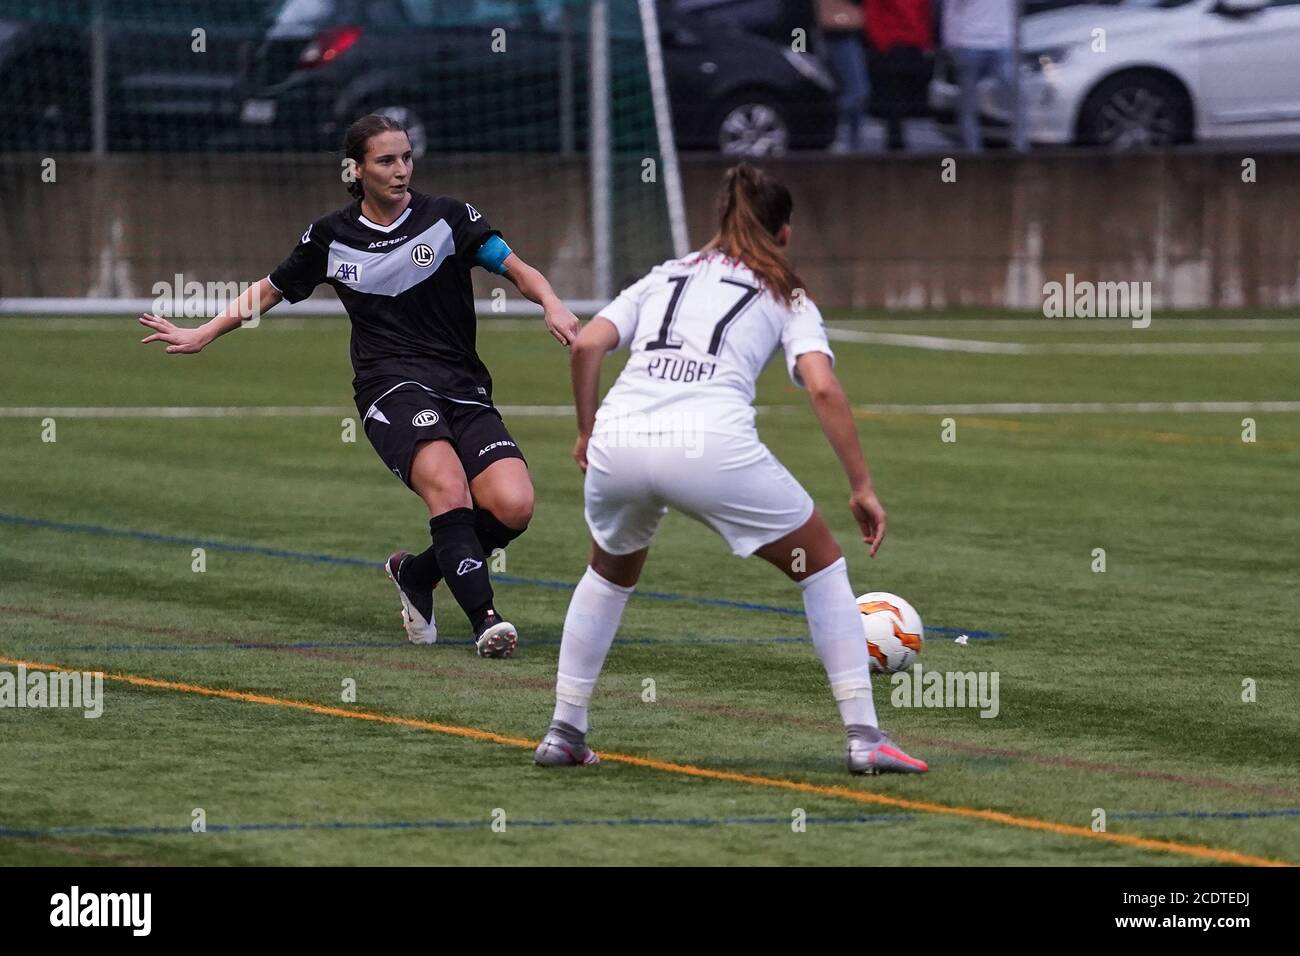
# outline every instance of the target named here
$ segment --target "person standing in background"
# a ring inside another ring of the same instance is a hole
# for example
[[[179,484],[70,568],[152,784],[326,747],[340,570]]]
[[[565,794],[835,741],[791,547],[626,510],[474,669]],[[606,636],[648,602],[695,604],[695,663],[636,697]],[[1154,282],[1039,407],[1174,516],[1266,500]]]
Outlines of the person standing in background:
[[[868,91],[866,48],[864,38],[864,19],[860,0],[817,0],[818,23],[825,40],[829,60],[840,86],[837,102],[838,121],[835,139],[830,148],[830,153],[841,154],[864,150],[865,145]]]
[[[865,33],[869,52],[870,114],[885,120],[887,128],[887,149],[904,150],[903,120],[929,115],[928,90],[933,71],[933,30],[930,0],[865,0]]]
[[[1017,5],[1016,0],[943,0],[943,45],[952,59],[960,92],[958,111],[963,146],[968,151],[977,152],[983,147],[979,116],[978,89],[980,82],[987,77],[994,77],[1000,85],[999,98],[1009,103],[1014,99],[1012,93]],[[1013,136],[1018,136],[1019,125],[1013,116]]]

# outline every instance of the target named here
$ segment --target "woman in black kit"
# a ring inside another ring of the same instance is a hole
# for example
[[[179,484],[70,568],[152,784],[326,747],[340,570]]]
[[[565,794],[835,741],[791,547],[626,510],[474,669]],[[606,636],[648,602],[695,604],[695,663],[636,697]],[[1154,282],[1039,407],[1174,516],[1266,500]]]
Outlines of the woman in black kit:
[[[252,286],[229,308],[202,326],[187,329],[147,312],[138,320],[152,332],[142,342],[164,342],[168,353],[195,353],[220,336],[284,300],[301,302],[323,281],[333,286],[350,317],[355,398],[366,435],[388,468],[426,502],[432,545],[421,553],[394,552],[384,566],[399,590],[408,640],[424,645],[436,642],[432,589],[443,579],[469,619],[480,657],[509,657],[517,647],[518,630],[496,610],[485,558],[524,532],[533,514],[534,493],[526,462],[492,402],[492,379],[476,352],[476,325],[470,269],[476,264],[509,278],[524,296],[543,307],[545,326],[566,348],[578,334],[579,322],[557,297],[543,275],[522,261],[471,203],[412,191],[413,153],[404,127],[389,117],[368,114],[348,129],[343,148],[354,176],[347,189],[358,201],[313,221],[292,253],[268,276]]]

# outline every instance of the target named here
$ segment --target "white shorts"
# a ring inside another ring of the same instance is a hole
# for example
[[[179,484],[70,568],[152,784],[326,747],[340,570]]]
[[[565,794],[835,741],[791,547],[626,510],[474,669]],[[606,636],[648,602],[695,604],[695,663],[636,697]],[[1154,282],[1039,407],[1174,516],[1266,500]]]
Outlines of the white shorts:
[[[806,491],[759,439],[717,434],[699,434],[693,447],[637,447],[637,438],[652,442],[655,435],[634,436],[623,433],[610,443],[594,436],[588,448],[588,468],[584,483],[585,517],[595,543],[608,554],[627,554],[648,547],[670,507],[708,525],[726,541],[734,554],[744,557],[803,526],[814,513],[814,503]]]

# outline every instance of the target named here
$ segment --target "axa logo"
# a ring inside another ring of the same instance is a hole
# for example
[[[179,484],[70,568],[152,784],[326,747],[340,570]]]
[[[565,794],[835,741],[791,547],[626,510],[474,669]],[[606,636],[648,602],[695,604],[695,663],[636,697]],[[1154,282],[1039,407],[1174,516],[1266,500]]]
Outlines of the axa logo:
[[[435,425],[439,420],[439,415],[435,410],[429,409],[420,412],[412,418],[412,424],[417,427],[422,427]]]
[[[431,246],[425,243],[418,243],[413,248],[411,252],[412,261],[419,267],[423,268],[427,267],[433,263],[435,256],[434,252]]]
[[[460,563],[457,570],[457,575],[462,576],[480,568],[483,566],[483,562],[470,558],[465,558]]]
[[[470,221],[475,222],[482,218],[480,213],[470,204],[466,202],[466,207],[468,212]]]
[[[340,262],[333,276],[337,280],[344,283],[353,284],[359,281],[361,270],[361,265],[356,263]]]

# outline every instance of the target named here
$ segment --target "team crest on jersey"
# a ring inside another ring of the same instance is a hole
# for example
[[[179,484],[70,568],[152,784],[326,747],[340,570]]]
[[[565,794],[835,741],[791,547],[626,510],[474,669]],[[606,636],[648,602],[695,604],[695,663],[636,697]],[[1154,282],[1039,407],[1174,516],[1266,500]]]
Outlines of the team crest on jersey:
[[[481,214],[474,207],[468,203],[465,204],[468,212],[470,221],[475,222],[481,218]]]
[[[359,283],[361,272],[361,265],[357,263],[340,262],[332,278],[344,283],[351,284]]]
[[[425,243],[418,243],[413,248],[411,254],[412,259],[415,264],[422,268],[428,267],[434,261],[435,255],[434,251],[431,246]]]
[[[431,410],[424,410],[417,414],[412,420],[412,424],[417,427],[431,426],[436,424],[439,420],[438,412]]]

